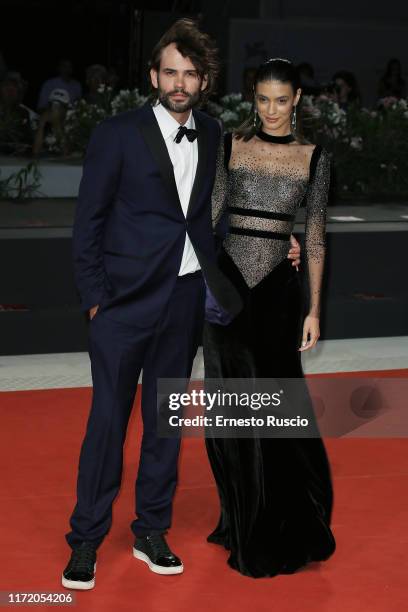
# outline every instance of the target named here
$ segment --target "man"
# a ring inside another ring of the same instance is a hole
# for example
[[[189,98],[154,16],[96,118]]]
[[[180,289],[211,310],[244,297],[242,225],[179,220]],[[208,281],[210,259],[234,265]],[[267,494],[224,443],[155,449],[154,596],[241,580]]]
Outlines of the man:
[[[106,98],[100,90],[101,86],[107,86],[108,72],[104,65],[98,64],[94,64],[87,67],[86,72],[86,81],[87,91],[84,96],[84,100],[89,104],[93,104],[102,106],[106,102],[105,98]]]
[[[73,66],[71,61],[67,59],[62,59],[58,65],[58,76],[47,80],[42,85],[38,99],[37,108],[39,112],[45,110],[48,106],[51,93],[56,89],[60,89],[68,92],[70,104],[81,98],[82,92],[81,83],[72,77],[73,71]]]
[[[177,479],[177,465],[180,439],[159,438],[156,431],[157,378],[190,378],[194,356],[201,339],[205,297],[204,276],[219,305],[234,315],[242,306],[237,292],[216,266],[211,217],[211,197],[220,132],[219,123],[194,108],[211,94],[218,68],[213,43],[190,20],[184,19],[177,22],[166,32],[153,51],[150,73],[155,103],[105,120],[95,129],[87,151],[73,234],[73,244],[76,279],[83,307],[90,314],[89,339],[93,386],[93,401],[80,456],[76,505],[70,521],[72,531],[65,536],[73,551],[61,582],[68,588],[89,589],[95,585],[96,550],[111,526],[112,505],[120,486],[122,470],[122,449],[140,372],[143,367],[142,412],[144,429],[136,487],[136,518],[130,525],[135,538],[133,554],[157,574],[174,574],[183,572],[183,563],[169,548],[164,536],[171,524],[172,501]]]
[[[69,106],[70,102],[70,98],[68,92],[63,89],[55,89],[50,93],[48,108],[43,111],[39,119],[32,149],[34,158],[42,152],[47,134],[52,134],[61,150],[64,156],[68,154],[68,148],[66,142],[64,131],[64,124]]]

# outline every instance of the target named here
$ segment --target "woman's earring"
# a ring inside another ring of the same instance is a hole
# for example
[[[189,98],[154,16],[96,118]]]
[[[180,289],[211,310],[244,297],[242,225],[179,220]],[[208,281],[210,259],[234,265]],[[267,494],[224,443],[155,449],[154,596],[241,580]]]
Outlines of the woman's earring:
[[[296,114],[297,110],[297,106],[294,106],[291,120],[291,126],[293,131],[296,131],[297,122],[297,118]]]
[[[257,110],[255,107],[254,112],[254,118],[253,123],[254,127],[257,127]]]

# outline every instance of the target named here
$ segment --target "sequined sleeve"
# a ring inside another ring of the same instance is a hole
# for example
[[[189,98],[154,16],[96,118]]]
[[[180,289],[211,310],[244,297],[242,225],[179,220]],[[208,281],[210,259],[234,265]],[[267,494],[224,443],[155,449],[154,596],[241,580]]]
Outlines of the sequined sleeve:
[[[224,144],[225,136],[221,135],[220,141],[217,153],[216,164],[216,172],[214,185],[212,195],[212,217],[213,229],[218,224],[226,208],[227,204],[228,180],[228,174],[225,162],[225,146]]]
[[[311,173],[313,172],[306,196],[305,250],[308,266],[310,297],[309,314],[315,316],[320,316],[320,299],[326,247],[326,232],[327,204],[330,180],[330,158],[325,148],[316,151],[317,157],[317,161],[312,159]]]

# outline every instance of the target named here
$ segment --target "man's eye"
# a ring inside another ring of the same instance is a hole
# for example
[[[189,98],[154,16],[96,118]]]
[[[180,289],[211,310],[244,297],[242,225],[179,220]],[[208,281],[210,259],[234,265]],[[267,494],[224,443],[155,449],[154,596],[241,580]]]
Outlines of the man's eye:
[[[280,100],[279,98],[279,103],[284,104],[288,101],[287,100],[286,98],[281,98]]]

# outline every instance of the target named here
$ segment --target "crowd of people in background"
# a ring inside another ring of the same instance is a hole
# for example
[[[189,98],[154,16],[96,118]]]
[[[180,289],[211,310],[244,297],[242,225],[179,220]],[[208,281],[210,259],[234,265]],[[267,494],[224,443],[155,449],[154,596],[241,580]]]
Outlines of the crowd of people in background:
[[[67,111],[77,101],[82,99],[91,104],[103,104],[103,86],[110,87],[112,92],[118,91],[119,81],[117,72],[100,64],[96,64],[86,67],[84,87],[74,76],[74,69],[72,61],[68,59],[61,59],[58,64],[57,75],[45,81],[40,88],[36,110],[23,104],[28,85],[19,72],[8,70],[0,53],[0,154],[9,155],[40,156],[44,151],[45,134],[52,132],[57,139],[61,136]],[[361,107],[361,96],[356,76],[349,70],[340,70],[335,72],[329,82],[319,83],[315,76],[315,70],[309,62],[302,62],[298,67],[303,93],[307,95],[318,95],[325,94],[338,103],[341,108],[346,110],[353,106]],[[377,91],[379,101],[389,98],[401,99],[407,97],[407,86],[402,74],[401,62],[396,58],[391,57],[379,81]],[[248,68],[244,77],[244,97],[250,101],[252,97],[251,69]]]
[[[95,64],[87,67],[85,75],[85,88],[74,76],[74,70],[72,61],[68,59],[63,59],[58,63],[57,75],[45,81],[40,88],[36,109],[30,108],[23,103],[28,88],[28,84],[19,72],[7,70],[3,59],[1,57],[0,66],[0,154],[7,155],[29,155],[38,156],[43,152],[45,135],[50,131],[57,137],[62,134],[64,122],[68,109],[72,107],[74,103],[81,99],[91,104],[102,104],[101,85],[109,86],[113,92],[118,88],[119,79],[116,71],[99,64]]]
[[[305,62],[298,65],[298,70],[302,86],[303,93],[306,95],[317,95],[324,93],[334,99],[342,109],[346,110],[352,105],[361,106],[362,100],[357,79],[353,72],[346,70],[340,70],[334,73],[329,83],[321,84],[316,81],[314,69],[310,63]],[[388,62],[385,70],[378,83],[377,93],[379,102],[385,98],[395,98],[397,99],[406,98],[407,94],[407,87],[406,82],[402,75],[402,67],[399,58],[391,58]]]

